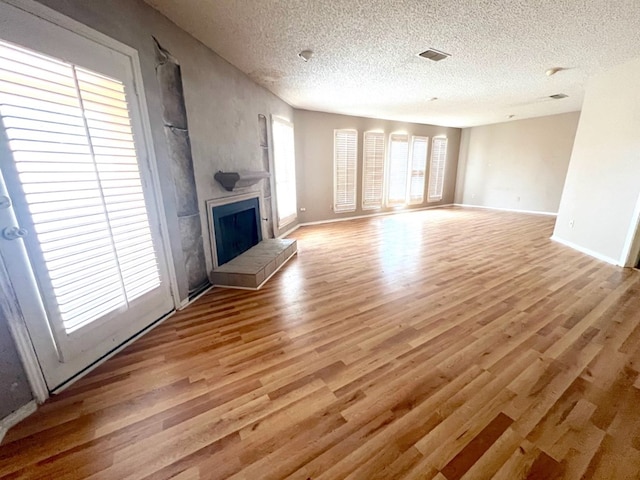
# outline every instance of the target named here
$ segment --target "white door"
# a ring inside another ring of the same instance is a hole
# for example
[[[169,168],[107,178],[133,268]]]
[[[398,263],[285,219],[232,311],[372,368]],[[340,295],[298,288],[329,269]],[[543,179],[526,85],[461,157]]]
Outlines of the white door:
[[[55,390],[174,308],[150,167],[130,56],[0,1],[0,194],[6,198],[0,204],[0,249],[49,389]]]

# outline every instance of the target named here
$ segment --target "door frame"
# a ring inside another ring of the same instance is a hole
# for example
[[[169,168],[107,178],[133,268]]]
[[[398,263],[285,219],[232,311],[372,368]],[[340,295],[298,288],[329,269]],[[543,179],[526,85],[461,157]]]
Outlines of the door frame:
[[[154,201],[151,207],[156,209],[162,240],[162,253],[166,260],[170,290],[173,298],[174,312],[183,307],[180,301],[178,284],[173,255],[171,249],[169,231],[167,225],[161,186],[159,176],[143,79],[137,50],[33,0],[0,0],[0,2],[17,8],[123,54],[130,59],[134,80],[135,92],[138,98],[142,129],[148,158],[140,160],[147,161],[150,172],[154,194]],[[37,402],[43,403],[50,395],[24,319],[17,304],[11,283],[0,279],[0,294],[7,300],[0,305],[7,314],[7,322],[25,369],[26,374]],[[111,351],[77,374],[73,378],[52,392],[57,393],[82,377],[169,317],[172,313],[153,323],[115,349]],[[0,269],[6,269],[3,262]]]
[[[19,307],[3,260],[0,256],[0,300],[0,310],[5,316],[9,330],[12,336],[23,366],[33,394],[38,403],[43,403],[49,396],[49,392],[33,345],[27,329],[25,320]]]

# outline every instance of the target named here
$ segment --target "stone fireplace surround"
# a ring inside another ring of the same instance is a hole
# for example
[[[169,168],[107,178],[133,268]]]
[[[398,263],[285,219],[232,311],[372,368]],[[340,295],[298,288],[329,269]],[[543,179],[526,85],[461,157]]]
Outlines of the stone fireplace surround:
[[[291,258],[297,253],[297,244],[295,240],[289,239],[265,239],[225,263],[219,262],[218,247],[221,243],[230,243],[220,241],[219,236],[225,234],[225,229],[235,222],[221,222],[218,214],[214,219],[214,208],[217,213],[221,211],[236,214],[240,213],[239,218],[248,219],[244,206],[249,207],[257,202],[258,208],[254,210],[256,216],[255,221],[260,228],[258,235],[259,239],[266,238],[265,223],[261,217],[261,212],[264,211],[261,195],[257,192],[251,192],[246,194],[231,196],[207,201],[206,204],[210,235],[213,264],[213,269],[210,273],[210,280],[214,286],[255,290],[261,288],[268,279],[272,276]],[[243,232],[248,233],[251,229],[245,226]],[[239,241],[242,250],[245,242]],[[219,210],[218,207],[227,207]]]

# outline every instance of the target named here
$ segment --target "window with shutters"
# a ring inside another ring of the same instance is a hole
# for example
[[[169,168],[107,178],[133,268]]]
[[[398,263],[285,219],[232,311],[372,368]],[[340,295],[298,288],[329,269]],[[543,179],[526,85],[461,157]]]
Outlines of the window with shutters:
[[[387,199],[386,204],[389,206],[400,206],[406,204],[407,198],[408,169],[409,151],[409,139],[407,134],[394,133],[390,135],[388,161]]]
[[[143,190],[124,85],[120,81],[83,68],[0,41],[0,116],[35,233],[42,263],[39,278],[50,315],[55,315],[69,333],[100,318],[110,312],[124,310],[139,297],[160,285],[160,277]]]
[[[424,201],[425,185],[425,176],[427,161],[428,138],[420,136],[413,136],[411,147],[411,165],[409,183],[409,195],[408,202],[410,205],[422,203]]]
[[[370,131],[364,133],[363,146],[363,176],[362,209],[377,209],[382,207],[383,200],[384,186],[385,155],[384,136],[384,132],[378,132]]]
[[[448,141],[446,137],[434,137],[432,144],[431,159],[429,180],[428,193],[428,202],[440,201],[443,196],[443,191],[445,170],[447,150],[447,145]]]
[[[356,189],[357,167],[357,139],[358,135],[357,130],[345,129],[334,130],[334,210],[336,213],[347,212],[352,212],[356,210]]]
[[[292,123],[288,121],[277,117],[273,117],[272,124],[275,172],[276,196],[277,203],[278,223],[279,229],[294,221],[297,217],[296,179],[295,168],[295,157],[294,128]]]

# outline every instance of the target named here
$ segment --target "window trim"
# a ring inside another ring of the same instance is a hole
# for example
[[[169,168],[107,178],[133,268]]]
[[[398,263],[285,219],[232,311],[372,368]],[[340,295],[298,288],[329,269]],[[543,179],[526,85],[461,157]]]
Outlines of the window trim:
[[[427,184],[427,172],[429,160],[429,137],[424,135],[412,135],[410,142],[408,178],[407,203],[408,206],[424,204],[425,196]],[[422,186],[421,193],[421,200],[412,200],[411,189],[413,174],[414,148],[416,139],[425,140],[425,151]]]
[[[295,128],[293,122],[287,118],[275,115],[271,115],[271,136],[273,148],[274,170],[274,181],[276,200],[276,213],[278,221],[278,230],[281,230],[297,220],[297,190],[296,173],[295,142]],[[293,213],[283,217],[280,216],[280,210],[278,206],[278,170],[276,156],[276,144],[274,132],[274,127],[277,122],[291,128],[293,140],[293,179],[292,179],[295,190],[295,204]]]
[[[361,210],[378,210],[383,208],[385,200],[386,180],[387,162],[386,158],[387,152],[387,143],[385,139],[386,133],[381,130],[370,130],[363,132],[362,175]],[[366,180],[365,179],[367,172],[365,160],[366,160],[366,154],[367,136],[372,135],[382,135],[382,190],[380,198],[380,203],[376,205],[369,205],[365,203]]]
[[[433,136],[431,147],[431,154],[429,164],[429,174],[427,198],[428,203],[441,201],[444,195],[444,183],[446,172],[446,164],[448,152],[448,137],[444,135]],[[440,193],[433,196],[431,189],[432,183],[432,178],[434,174],[434,157],[436,150],[435,145],[436,141],[441,141],[445,140],[445,146],[444,157],[442,160],[442,177],[439,185]]]
[[[405,131],[397,131],[389,134],[388,147],[386,150],[385,161],[385,183],[384,200],[383,204],[385,208],[403,208],[408,205],[407,201],[408,191],[409,191],[408,178],[410,154],[410,141],[411,135]],[[390,178],[392,171],[391,155],[392,151],[393,136],[401,136],[406,137],[407,149],[407,155],[406,162],[407,170],[405,173],[405,191],[404,200],[400,203],[389,203],[389,191],[391,187],[391,183]]]
[[[358,159],[358,141],[359,133],[357,129],[334,129],[333,168],[333,211],[338,214],[355,212],[357,208],[357,199]],[[355,134],[355,143],[354,170],[353,202],[352,204],[347,204],[343,207],[338,205],[337,192],[338,192],[337,163],[337,135],[340,133],[350,133]]]

